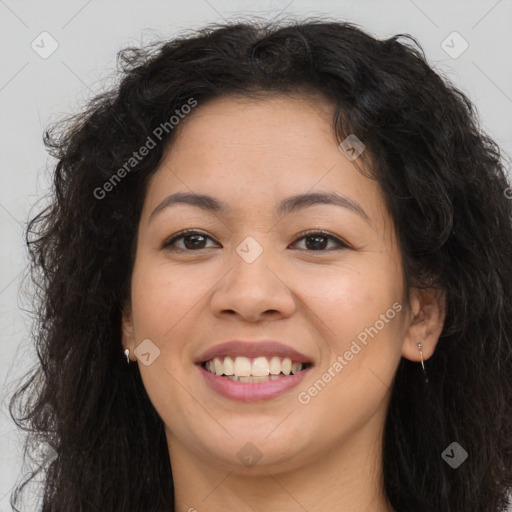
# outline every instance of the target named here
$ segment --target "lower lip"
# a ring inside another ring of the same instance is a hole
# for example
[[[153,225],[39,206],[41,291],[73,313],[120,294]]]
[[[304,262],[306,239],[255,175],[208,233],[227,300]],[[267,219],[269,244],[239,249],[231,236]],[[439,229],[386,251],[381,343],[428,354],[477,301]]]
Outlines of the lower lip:
[[[233,381],[224,377],[215,375],[208,371],[199,364],[198,368],[211,388],[223,397],[244,402],[251,402],[269,400],[278,396],[301,382],[312,367],[311,366],[297,373],[274,380],[263,382],[248,383]]]

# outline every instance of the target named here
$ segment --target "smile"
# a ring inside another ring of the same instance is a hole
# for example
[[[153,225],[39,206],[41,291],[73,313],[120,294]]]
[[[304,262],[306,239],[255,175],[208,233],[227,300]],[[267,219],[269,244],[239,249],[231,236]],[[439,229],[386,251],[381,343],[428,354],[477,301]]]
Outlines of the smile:
[[[269,356],[260,356],[251,358],[242,356],[232,357],[226,356],[224,357],[216,357],[203,363],[203,367],[211,373],[220,376],[224,376],[234,381],[245,382],[262,382],[270,380],[275,380],[281,377],[299,373],[305,368],[311,366],[311,363],[304,363],[293,361],[288,357]]]
[[[292,362],[290,358],[274,356],[269,358],[264,356],[252,358],[240,356],[233,358],[227,356],[222,358],[216,357],[212,360],[196,365],[199,369],[209,387],[218,394],[226,398],[246,402],[251,402],[274,399],[301,382],[313,365],[309,363]]]

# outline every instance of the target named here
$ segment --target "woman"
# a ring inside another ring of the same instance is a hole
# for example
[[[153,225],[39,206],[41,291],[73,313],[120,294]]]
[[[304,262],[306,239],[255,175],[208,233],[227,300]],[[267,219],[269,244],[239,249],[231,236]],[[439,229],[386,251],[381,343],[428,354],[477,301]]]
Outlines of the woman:
[[[498,145],[479,130],[474,108],[466,96],[432,70],[410,35],[378,40],[353,24],[316,19],[284,24],[238,23],[212,27],[143,49],[126,49],[119,54],[122,74],[120,85],[93,100],[85,111],[46,132],[45,143],[57,160],[52,204],[31,221],[27,234],[35,278],[41,289],[37,343],[41,366],[12,399],[21,425],[55,452],[47,461],[43,511],[264,511],[505,511],[512,475],[512,269],[512,209]]]

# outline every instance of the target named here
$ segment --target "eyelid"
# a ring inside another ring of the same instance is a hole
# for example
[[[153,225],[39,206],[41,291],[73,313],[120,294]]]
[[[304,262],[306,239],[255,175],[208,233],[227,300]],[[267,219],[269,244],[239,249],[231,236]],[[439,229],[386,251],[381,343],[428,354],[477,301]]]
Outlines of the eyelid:
[[[297,234],[291,245],[295,244],[303,238],[315,235],[321,235],[335,242],[339,248],[351,248],[351,245],[341,238],[327,231],[320,229],[310,229]],[[175,242],[188,234],[196,234],[201,235],[217,243],[210,235],[197,229],[189,228],[172,235],[172,237],[164,241],[162,245],[162,249],[168,248]],[[307,252],[331,252],[328,250],[310,251],[302,249]],[[186,252],[198,252],[200,249],[196,251],[178,248],[178,250],[182,250]]]
[[[301,232],[297,235],[293,243],[294,244],[302,238],[309,236],[312,236],[316,234],[322,235],[332,240],[339,246],[347,248],[352,247],[346,241],[338,236],[331,233],[325,230],[319,229],[312,229]],[[315,251],[318,252],[329,252],[327,251]],[[316,252],[314,251],[307,251],[310,252]]]
[[[189,234],[196,234],[201,235],[212,240],[214,239],[211,236],[204,232],[198,229],[188,228],[177,233],[173,235],[169,238],[164,241],[162,245],[162,249],[169,247],[172,243],[185,236]],[[188,252],[193,252],[192,250]]]

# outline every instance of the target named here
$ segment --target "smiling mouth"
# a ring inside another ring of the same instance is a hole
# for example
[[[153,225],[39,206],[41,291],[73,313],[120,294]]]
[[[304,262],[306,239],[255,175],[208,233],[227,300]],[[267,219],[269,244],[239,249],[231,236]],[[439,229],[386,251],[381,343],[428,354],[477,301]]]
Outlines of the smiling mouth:
[[[271,356],[273,357],[262,356],[251,358],[240,356],[232,357],[227,356],[223,357],[216,357],[200,364],[205,370],[214,375],[224,377],[230,380],[238,382],[262,382],[284,378],[299,373],[312,366],[312,363],[305,363],[293,361],[287,357]]]

